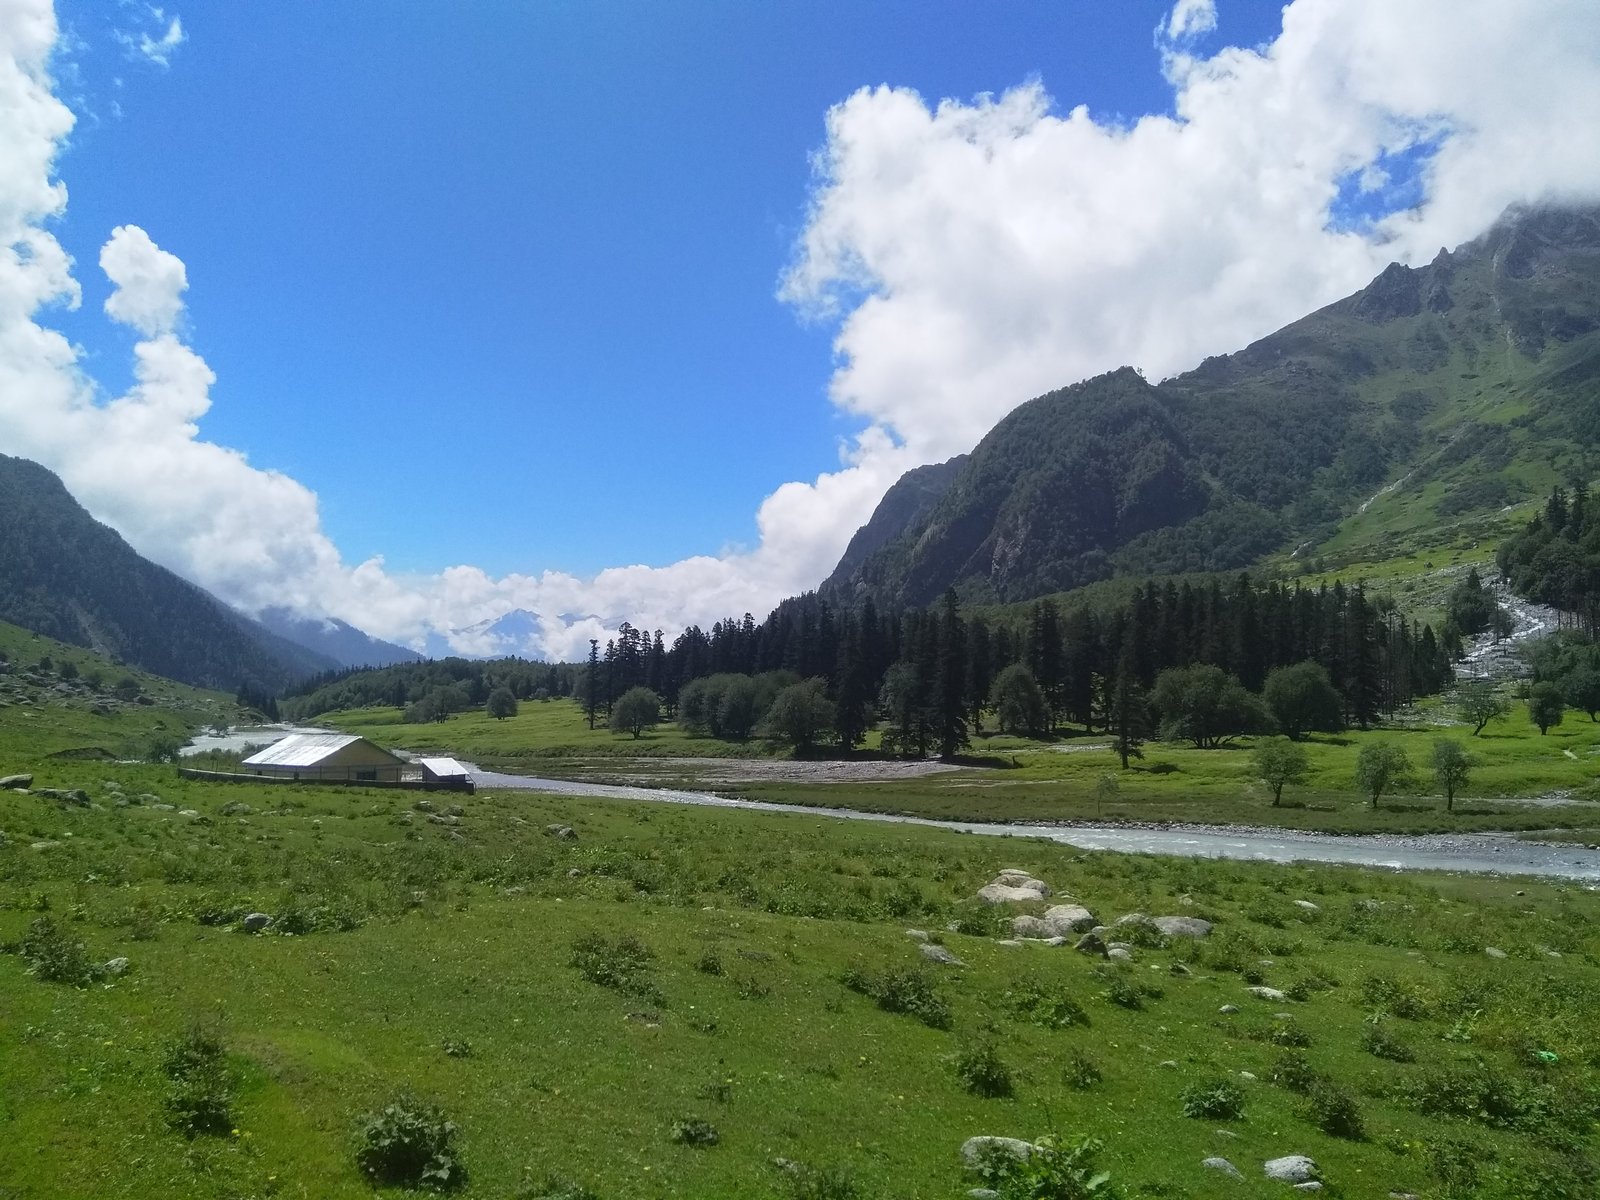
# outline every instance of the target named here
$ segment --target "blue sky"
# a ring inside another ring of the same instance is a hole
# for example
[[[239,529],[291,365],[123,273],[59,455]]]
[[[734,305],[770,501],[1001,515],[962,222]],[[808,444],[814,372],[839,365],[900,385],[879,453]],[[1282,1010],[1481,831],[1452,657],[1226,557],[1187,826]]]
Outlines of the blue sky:
[[[1391,261],[1418,262],[1480,233],[1511,203],[1600,198],[1600,31],[1591,0],[1292,0],[1008,0],[1004,3],[367,3],[356,0],[0,0],[0,248],[0,374],[0,450],[40,460],[137,549],[249,612],[278,604],[413,644],[566,657],[624,621],[667,632],[769,607],[825,577],[854,530],[902,471],[968,450],[1011,408],[1035,395],[1129,363],[1160,379],[1247,343],[1361,286]],[[514,608],[534,612],[533,634],[511,645],[470,631]]]
[[[661,562],[755,540],[755,507],[773,487],[835,466],[837,438],[859,424],[828,405],[832,327],[804,319],[773,295],[803,220],[826,110],[862,86],[884,83],[964,99],[1040,77],[1060,102],[1124,120],[1171,104],[1151,40],[1165,6],[1150,2],[884,3],[654,3],[334,4],[317,2],[187,6],[168,67],[140,59],[114,38],[135,16],[124,5],[63,3],[62,25],[76,35],[80,124],[58,166],[72,196],[60,238],[79,262],[90,262],[112,226],[133,222],[188,265],[188,338],[220,377],[203,433],[314,488],[331,538],[354,559],[381,552],[393,568],[423,571],[469,561],[493,573],[551,567],[587,574],[619,562]],[[103,386],[126,386],[128,335],[98,317],[109,283],[84,276],[84,308],[61,326],[88,349]],[[1254,43],[1276,32],[1276,4],[1238,5],[1226,10],[1219,34]]]

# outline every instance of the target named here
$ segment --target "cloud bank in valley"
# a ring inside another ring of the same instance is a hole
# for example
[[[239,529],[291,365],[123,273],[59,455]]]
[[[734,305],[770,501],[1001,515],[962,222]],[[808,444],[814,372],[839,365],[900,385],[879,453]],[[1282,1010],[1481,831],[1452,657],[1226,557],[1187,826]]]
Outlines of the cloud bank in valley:
[[[1056,107],[1042,80],[970,101],[929,101],[906,88],[864,88],[829,111],[808,214],[778,294],[803,314],[838,323],[832,401],[861,422],[834,471],[779,487],[760,507],[755,549],[603,571],[590,580],[552,572],[494,578],[468,565],[421,577],[391,574],[380,559],[348,565],[322,530],[313,492],[201,435],[216,376],[184,338],[185,265],[134,225],[111,230],[98,263],[114,286],[105,315],[135,331],[133,387],[109,397],[86,372],[77,349],[49,326],[51,307],[81,303],[75,267],[48,229],[67,204],[53,164],[74,123],[49,74],[58,28],[47,0],[0,0],[0,450],[40,460],[138,549],[250,611],[278,603],[410,643],[521,607],[543,614],[543,652],[571,658],[621,620],[672,631],[770,605],[821,580],[884,490],[907,468],[969,449],[1009,409],[1034,395],[1129,362],[1158,378],[1239,346],[1361,285],[1391,260],[1415,261],[1477,234],[1510,202],[1600,197],[1600,163],[1589,142],[1600,123],[1600,31],[1590,0],[1535,0],[1512,8],[1492,0],[1296,0],[1271,45],[1198,52],[1220,16],[1213,0],[1181,0],[1156,30],[1153,52],[1172,89],[1173,112],[1119,125]],[[164,14],[163,56],[182,40],[181,24]],[[1377,216],[1357,221],[1342,206],[1352,194]]]

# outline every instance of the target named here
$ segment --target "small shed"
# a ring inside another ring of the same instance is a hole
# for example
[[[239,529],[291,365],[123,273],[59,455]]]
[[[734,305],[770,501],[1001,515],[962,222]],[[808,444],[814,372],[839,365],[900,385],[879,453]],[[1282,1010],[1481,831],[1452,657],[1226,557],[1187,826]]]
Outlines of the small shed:
[[[364,738],[356,735],[330,734],[292,734],[242,762],[242,768],[257,775],[310,781],[400,783],[403,764],[401,759]]]
[[[457,760],[447,757],[419,757],[413,761],[420,768],[424,787],[468,791],[473,791],[474,787],[469,769]]]

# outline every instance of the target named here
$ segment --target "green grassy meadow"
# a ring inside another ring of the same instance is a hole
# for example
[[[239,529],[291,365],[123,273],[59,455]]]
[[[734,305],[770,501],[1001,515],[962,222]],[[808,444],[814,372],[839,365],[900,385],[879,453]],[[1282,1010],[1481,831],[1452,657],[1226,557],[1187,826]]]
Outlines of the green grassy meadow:
[[[356,1197],[374,1194],[354,1164],[357,1120],[407,1088],[458,1122],[469,1197],[940,1197],[966,1194],[956,1149],[973,1134],[1101,1138],[1100,1160],[1123,1195],[1204,1198],[1288,1194],[1260,1174],[1264,1159],[1300,1152],[1316,1158],[1334,1196],[1592,1196],[1600,1050],[1591,1011],[1600,987],[1600,896],[1559,883],[1143,858],[905,828],[866,827],[811,818],[499,793],[462,797],[459,817],[415,809],[416,794],[183,781],[162,767],[60,761],[36,768],[39,786],[85,789],[92,807],[6,792],[0,799],[0,1017],[0,1197]],[[1218,923],[1210,939],[1138,946],[1126,965],[1040,944],[1002,946],[1003,918],[971,898],[1001,867],[1027,868],[1108,920],[1126,912],[1199,914]],[[196,1020],[222,1038],[232,1081],[225,1128],[190,1138],[170,1127],[163,1055]],[[19,944],[42,917],[96,962],[127,956],[129,973],[78,987],[43,981]],[[638,938],[650,957],[616,989],[591,982],[573,964],[583,934]],[[883,1008],[845,983],[902,974],[948,1011],[947,1029]],[[1226,1078],[1242,1092],[1242,1116],[1184,1118],[1185,1091]],[[1009,1096],[972,1095],[953,1064],[985,1046],[1009,1078]],[[930,930],[965,966],[924,965],[911,928]],[[1359,1138],[1322,1132],[1333,1093],[1357,1114]],[[689,1116],[715,1126],[716,1146],[675,1145],[672,1128]],[[811,1190],[775,1160],[837,1170],[830,1191]],[[273,913],[279,932],[243,933],[244,913]],[[1234,1162],[1242,1181],[1200,1166],[1213,1154]],[[1257,1001],[1252,984],[1282,988],[1294,999]],[[1294,1089],[1316,1076],[1322,1110]],[[551,1192],[550,1174],[589,1190]]]
[[[746,798],[965,820],[1099,820],[1256,824],[1335,832],[1420,832],[1600,826],[1600,725],[1575,712],[1542,737],[1520,702],[1476,737],[1464,726],[1435,723],[1451,719],[1439,701],[1423,706],[1406,726],[1308,738],[1310,774],[1305,784],[1287,787],[1280,807],[1253,774],[1247,738],[1234,748],[1200,751],[1175,743],[1147,743],[1143,757],[1124,772],[1104,737],[1085,736],[1046,743],[1005,734],[975,738],[965,769],[918,778],[844,783],[790,781],[705,784],[713,790]],[[517,716],[499,722],[480,713],[461,713],[442,723],[405,725],[398,709],[366,709],[328,715],[320,720],[390,746],[455,753],[515,773],[602,780],[648,780],[661,786],[699,787],[707,769],[682,758],[775,756],[763,742],[729,743],[688,735],[669,723],[636,739],[604,728],[588,729],[580,706],[567,700],[523,704]],[[1415,769],[1412,783],[1385,797],[1375,812],[1354,788],[1355,763],[1363,743],[1388,740],[1404,747]],[[1455,737],[1480,761],[1450,814],[1432,785],[1429,768],[1432,741],[1440,737]],[[1115,799],[1097,796],[1098,781],[1110,774],[1118,779]],[[1516,803],[1541,796],[1551,802],[1567,796],[1578,803]]]

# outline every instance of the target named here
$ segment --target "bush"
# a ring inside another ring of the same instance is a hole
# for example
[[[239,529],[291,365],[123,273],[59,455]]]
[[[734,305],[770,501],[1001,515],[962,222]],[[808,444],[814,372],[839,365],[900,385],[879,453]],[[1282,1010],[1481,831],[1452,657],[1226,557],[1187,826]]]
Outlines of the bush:
[[[1312,1085],[1307,1096],[1306,1113],[1308,1119],[1320,1129],[1329,1135],[1352,1140],[1361,1140],[1364,1136],[1364,1124],[1356,1101],[1346,1090],[1329,1080],[1321,1078]]]
[[[1192,1118],[1214,1120],[1235,1118],[1242,1115],[1245,1098],[1243,1091],[1236,1083],[1226,1079],[1215,1079],[1196,1083],[1185,1089],[1181,1096],[1183,1116]]]
[[[870,997],[885,1011],[913,1016],[933,1029],[950,1029],[953,1019],[948,1002],[938,993],[930,977],[922,971],[913,969],[888,972],[876,977],[854,964],[843,973],[840,981],[851,990]]]
[[[1009,1068],[1000,1058],[993,1042],[984,1041],[964,1047],[954,1057],[952,1065],[965,1090],[975,1095],[987,1098],[1003,1098],[1013,1094],[1013,1083]]]
[[[168,1046],[163,1059],[163,1070],[171,1082],[165,1102],[171,1126],[191,1138],[203,1135],[226,1135],[232,1127],[231,1105],[233,1100],[234,1079],[227,1066],[225,1048],[218,1033],[195,1023]]]
[[[464,1185],[467,1171],[457,1156],[455,1144],[459,1130],[454,1123],[444,1118],[438,1108],[402,1094],[377,1113],[364,1116],[358,1127],[357,1163],[364,1174],[376,1184],[445,1192]]]
[[[587,981],[660,1006],[666,1003],[659,987],[649,973],[655,954],[636,936],[631,933],[612,938],[595,932],[585,932],[573,940],[570,963]]]
[[[799,1163],[786,1164],[786,1177],[787,1189],[790,1200],[859,1200],[860,1192],[846,1168],[835,1166],[818,1168]]]
[[[673,1123],[669,1136],[672,1143],[697,1148],[707,1148],[719,1144],[720,1136],[716,1128],[709,1122],[699,1117],[687,1116],[679,1119]]]
[[[18,946],[22,957],[28,960],[30,972],[40,981],[64,983],[76,987],[87,987],[100,977],[100,968],[90,960],[83,943],[73,939],[47,916],[41,916],[30,922]]]
[[[1025,1158],[1018,1158],[1008,1153],[991,1155],[981,1162],[975,1172],[984,1184],[1003,1200],[1117,1200],[1119,1194],[1108,1173],[1098,1169],[1095,1159],[1102,1145],[1093,1139],[1064,1148],[1057,1138],[1046,1136],[1034,1143],[1034,1150]]]
[[[1075,1090],[1087,1090],[1103,1082],[1103,1073],[1094,1060],[1081,1050],[1074,1050],[1069,1054],[1063,1070],[1063,1078],[1067,1086]]]
[[[1398,1063],[1409,1063],[1415,1060],[1414,1052],[1384,1026],[1380,1024],[1371,1024],[1365,1030],[1361,1039],[1362,1048],[1376,1057]]]
[[[1297,1094],[1308,1094],[1318,1081],[1320,1077],[1311,1066],[1304,1054],[1291,1050],[1279,1055],[1270,1068],[1268,1078],[1274,1084]]]
[[[1089,1018],[1080,1004],[1070,996],[1042,982],[1036,977],[1031,976],[1021,981],[1005,998],[1010,1008],[1018,1017],[1049,1028],[1063,1028],[1089,1025]]]
[[[706,950],[696,962],[696,969],[705,974],[713,976],[722,976],[724,969],[720,956],[713,950]]]

